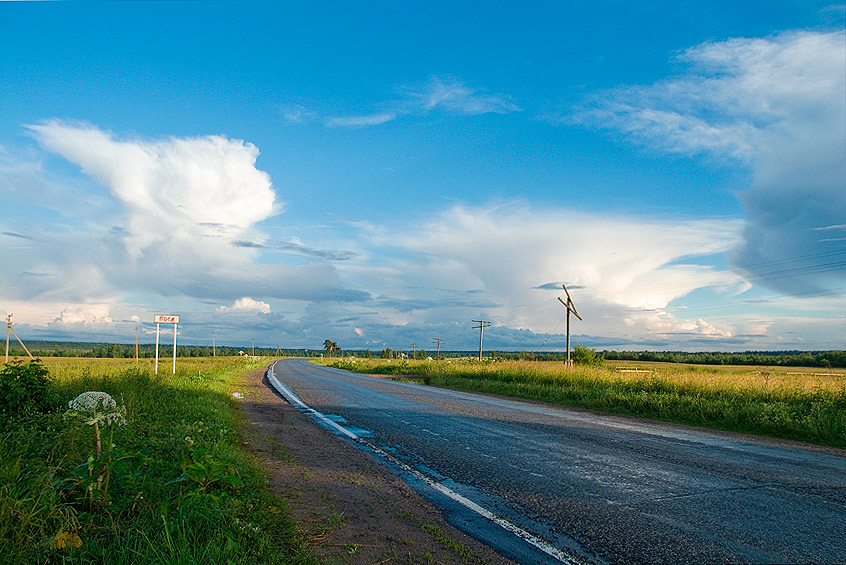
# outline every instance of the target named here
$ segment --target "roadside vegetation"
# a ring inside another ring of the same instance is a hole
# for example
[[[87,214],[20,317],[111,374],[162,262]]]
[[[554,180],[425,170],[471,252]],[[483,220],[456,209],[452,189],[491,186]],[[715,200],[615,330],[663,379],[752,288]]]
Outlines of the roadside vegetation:
[[[846,449],[846,370],[841,369],[753,366],[708,366],[628,360],[606,361],[587,348],[577,348],[576,367],[567,370],[561,362],[517,360],[475,360],[471,358],[430,360],[345,358],[321,360],[323,364],[360,373],[388,375],[417,375],[430,385],[461,390],[509,396],[709,428],[788,439]]]
[[[238,413],[232,397],[235,377],[266,364],[265,360],[245,357],[180,360],[176,376],[167,371],[156,376],[147,363],[138,368],[134,360],[56,359],[8,363],[0,371],[0,563],[312,563],[283,502],[269,493],[267,480],[256,461],[244,453],[242,440],[237,431]]]

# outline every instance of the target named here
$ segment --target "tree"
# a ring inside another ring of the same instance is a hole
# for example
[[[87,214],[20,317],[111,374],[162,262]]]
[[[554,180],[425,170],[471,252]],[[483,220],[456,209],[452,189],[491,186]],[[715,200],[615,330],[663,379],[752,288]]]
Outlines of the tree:
[[[324,349],[330,357],[332,353],[339,350],[339,347],[337,343],[328,339],[324,341]]]
[[[381,353],[381,358],[385,359],[389,359],[393,357],[393,352],[391,348],[385,348]]]

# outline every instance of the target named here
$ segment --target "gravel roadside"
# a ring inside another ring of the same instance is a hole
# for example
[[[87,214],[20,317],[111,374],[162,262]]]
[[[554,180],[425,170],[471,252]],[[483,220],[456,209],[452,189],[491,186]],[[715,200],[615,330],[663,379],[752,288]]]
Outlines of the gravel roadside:
[[[261,460],[271,482],[271,490],[289,503],[293,517],[298,521],[313,555],[325,563],[375,564],[384,563],[495,563],[512,563],[487,546],[448,524],[440,511],[410,488],[401,478],[370,455],[319,426],[276,394],[269,386],[263,369],[246,374],[238,385],[243,396],[239,401],[245,417],[244,435],[248,450]]]

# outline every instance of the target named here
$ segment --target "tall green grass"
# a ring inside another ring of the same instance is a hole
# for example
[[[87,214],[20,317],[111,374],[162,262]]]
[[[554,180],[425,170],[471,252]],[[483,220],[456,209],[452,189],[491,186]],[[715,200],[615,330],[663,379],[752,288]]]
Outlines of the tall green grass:
[[[46,413],[0,414],[0,563],[304,563],[312,562],[283,503],[267,491],[267,481],[256,462],[245,453],[237,428],[238,412],[231,396],[234,378],[264,363],[232,357],[182,361],[176,374],[153,375],[148,367],[136,368],[133,360],[50,360],[47,364],[52,378],[49,388],[51,410]],[[126,425],[103,429],[103,453],[96,458],[91,427],[64,415],[69,400],[88,390],[105,391],[126,408]]]
[[[723,368],[652,363],[643,366],[640,373],[617,372],[614,367],[578,367],[566,370],[561,363],[523,361],[485,362],[444,360],[392,362],[356,359],[325,361],[335,367],[363,373],[400,375],[405,374],[425,375],[428,384],[462,390],[510,396],[729,431],[754,434],[846,448],[846,371],[823,372],[818,368],[804,375],[795,369],[749,368]]]

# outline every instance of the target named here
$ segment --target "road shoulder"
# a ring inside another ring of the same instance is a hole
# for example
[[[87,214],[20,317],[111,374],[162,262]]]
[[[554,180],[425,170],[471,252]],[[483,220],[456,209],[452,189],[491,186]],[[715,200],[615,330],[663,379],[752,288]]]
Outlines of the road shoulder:
[[[511,563],[492,549],[448,524],[439,510],[413,490],[396,474],[385,467],[371,455],[324,429],[280,397],[269,387],[263,369],[244,375],[238,385],[243,396],[239,403],[245,417],[244,435],[248,450],[260,460],[269,478],[272,491],[289,503],[293,517],[298,521],[313,555],[327,563]]]

